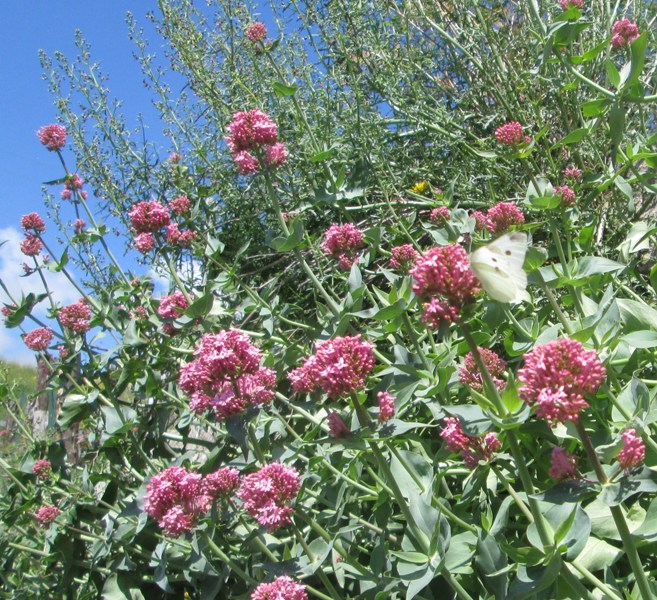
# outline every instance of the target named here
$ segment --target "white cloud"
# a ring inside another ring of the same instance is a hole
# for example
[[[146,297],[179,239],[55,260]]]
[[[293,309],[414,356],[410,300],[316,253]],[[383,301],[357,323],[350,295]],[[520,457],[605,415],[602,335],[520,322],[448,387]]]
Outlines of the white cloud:
[[[30,293],[38,294],[44,291],[43,285],[40,278],[36,273],[23,278],[22,263],[30,263],[32,259],[22,254],[19,245],[23,238],[21,232],[13,227],[0,228],[0,242],[6,242],[0,246],[0,279],[15,300],[20,300],[21,296]],[[34,364],[34,353],[25,347],[20,337],[20,328],[7,329],[0,320],[0,358],[7,360],[29,364]],[[62,306],[77,301],[81,295],[62,273],[56,273],[44,270],[43,274],[54,301]],[[34,308],[33,314],[41,320],[45,320],[49,305],[47,299]],[[22,324],[28,332],[38,326],[27,318]],[[0,302],[5,303],[11,302],[4,290],[0,288]]]

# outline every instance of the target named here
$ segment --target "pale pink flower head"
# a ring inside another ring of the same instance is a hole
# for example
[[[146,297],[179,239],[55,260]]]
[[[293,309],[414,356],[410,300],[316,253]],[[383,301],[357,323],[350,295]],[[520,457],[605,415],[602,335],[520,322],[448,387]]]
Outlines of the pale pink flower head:
[[[62,326],[67,328],[77,333],[83,333],[89,330],[91,326],[90,321],[92,314],[90,309],[83,298],[81,300],[73,304],[61,308],[58,314],[58,318]]]
[[[415,281],[412,288],[416,295],[422,299],[428,299],[436,297],[442,297],[451,305],[459,309],[473,300],[475,295],[480,291],[480,284],[471,269],[466,252],[461,246],[456,244],[432,247],[420,256],[410,273]]]
[[[184,467],[171,467],[153,476],[147,486],[144,501],[144,509],[169,536],[176,537],[187,531],[191,530],[196,524],[198,518],[210,508],[213,498],[207,491],[202,476],[196,473],[188,472]]]
[[[645,456],[645,444],[640,436],[636,436],[636,429],[628,429],[621,433],[621,437],[623,441],[623,448],[616,457],[619,463],[624,470],[629,470],[643,463]]]
[[[571,180],[576,180],[582,178],[582,171],[575,166],[571,165],[571,166],[565,168],[563,172],[565,177]]]
[[[404,244],[404,245],[393,247],[391,250],[390,267],[395,270],[406,272],[412,267],[420,255],[411,244]]]
[[[613,48],[617,49],[629,45],[637,39],[640,35],[637,25],[628,19],[624,18],[615,22],[612,27],[612,35],[611,44]]]
[[[171,163],[175,164],[180,162],[182,158],[181,154],[177,153],[178,152],[174,152],[169,155],[167,160]]]
[[[503,233],[509,230],[511,226],[520,225],[525,222],[525,217],[522,211],[514,204],[510,202],[500,202],[489,209],[486,214],[487,222],[486,226],[489,232],[493,234]]]
[[[154,233],[167,226],[170,222],[170,213],[168,208],[159,201],[155,200],[151,201],[143,201],[133,205],[128,214],[133,228],[137,233]]]
[[[169,205],[173,213],[177,215],[184,215],[188,213],[190,209],[191,203],[189,199],[186,195],[182,195],[172,199],[169,203]]]
[[[203,480],[203,486],[204,490],[213,500],[222,499],[226,499],[232,496],[239,486],[239,473],[237,469],[229,467],[223,467],[216,471],[205,476]]]
[[[451,218],[451,214],[449,210],[446,206],[442,206],[431,209],[429,216],[429,220],[433,223],[437,223],[447,221]]]
[[[499,127],[495,130],[495,137],[498,143],[510,146],[516,146],[525,142],[523,131],[523,127],[518,121],[511,121]]]
[[[573,206],[577,196],[575,192],[567,184],[562,186],[555,186],[554,189],[555,194],[561,195],[562,203],[561,201],[562,206],[567,207]]]
[[[264,146],[273,146],[278,140],[278,130],[275,122],[266,114],[258,109],[253,109],[248,111],[238,112],[233,115],[231,123],[227,127],[228,133],[226,140],[231,153],[234,155],[240,151],[258,149]]]
[[[558,482],[567,479],[576,479],[578,472],[576,456],[566,451],[559,447],[554,447],[551,456],[551,465],[548,474],[554,481]]]
[[[584,3],[583,0],[559,0],[562,8],[565,12],[568,8],[573,7],[575,7],[579,9],[583,8]]]
[[[291,522],[292,508],[286,504],[295,499],[300,488],[300,480],[298,472],[292,467],[288,467],[280,463],[273,463],[263,466],[258,472],[245,476],[237,494],[242,501],[246,511],[270,532]]]
[[[23,340],[26,346],[30,349],[36,351],[46,351],[54,337],[54,332],[48,327],[42,327],[25,334]]]
[[[62,200],[70,200],[72,196],[72,191],[69,189],[65,188],[60,192],[60,196]]]
[[[40,459],[35,462],[32,468],[32,471],[35,476],[40,479],[47,479],[50,477],[52,470],[52,466],[49,460],[45,459]]]
[[[491,459],[494,453],[501,448],[501,443],[494,432],[490,432],[482,436],[473,436],[465,433],[458,419],[454,417],[447,417],[445,420],[445,427],[440,431],[440,435],[445,441],[446,448],[451,452],[459,452],[463,458],[465,466],[473,470],[480,461],[487,461]]]
[[[284,165],[287,161],[288,156],[286,147],[282,142],[278,142],[266,148],[265,159],[266,164],[274,167],[278,167]]]
[[[14,305],[3,305],[0,311],[5,318],[8,318],[14,315],[15,311],[17,307]]]
[[[42,506],[36,513],[35,516],[41,527],[46,527],[51,523],[61,514],[61,510],[55,506],[51,505]]]
[[[173,294],[162,296],[157,310],[159,316],[163,318],[174,319],[180,317],[189,304],[184,294],[180,291],[175,291]]]
[[[84,230],[87,224],[86,223],[83,219],[79,218],[74,222],[74,231],[76,235],[80,235]]]
[[[43,243],[37,235],[32,234],[28,234],[20,244],[20,249],[23,254],[27,256],[36,256],[42,251],[43,247]]]
[[[464,363],[459,370],[459,381],[464,384],[479,392],[483,392],[483,381],[481,373],[477,366],[472,353],[468,353],[464,359]],[[505,384],[503,380],[498,377],[504,373],[506,366],[505,361],[498,356],[494,351],[484,348],[478,348],[479,354],[498,389],[502,389]]]
[[[135,247],[141,254],[145,254],[152,250],[155,246],[155,239],[151,233],[141,233],[134,237],[133,243]]]
[[[302,366],[290,372],[288,377],[292,383],[293,389],[298,392],[308,392],[318,388],[325,392],[332,399],[355,392],[364,387],[366,379],[374,367],[375,362],[372,343],[363,340],[361,336],[355,335],[336,338],[317,343],[315,354],[307,358]]]
[[[84,180],[76,173],[74,174],[68,173],[65,178],[64,183],[65,188],[72,191],[79,190],[84,186]]]
[[[351,223],[342,225],[332,224],[324,233],[323,240],[320,245],[322,249],[326,254],[339,261],[340,268],[347,271],[357,261],[360,251],[364,245],[364,240],[362,232]]]
[[[38,213],[33,212],[26,215],[22,216],[21,221],[21,225],[22,229],[26,232],[31,231],[35,233],[42,233],[46,230],[45,223]]]
[[[260,169],[260,163],[248,150],[243,150],[233,154],[233,159],[238,170],[241,175],[247,175],[257,173]]]
[[[42,144],[50,151],[59,150],[65,146],[66,140],[66,129],[62,126],[58,124],[51,124],[40,128],[37,134]]]
[[[392,419],[395,413],[395,397],[385,391],[381,391],[377,393],[377,397],[379,408],[378,423],[382,424]]]
[[[252,24],[248,26],[245,32],[248,39],[253,43],[262,42],[267,36],[267,30],[265,24],[260,22]]]
[[[553,425],[570,420],[576,422],[582,409],[589,407],[583,396],[594,394],[605,378],[606,372],[594,350],[587,351],[579,341],[563,338],[538,346],[525,355],[525,367],[518,371],[518,379],[523,384],[518,395],[528,404],[535,407],[537,416],[547,420]]]
[[[473,211],[470,216],[471,218],[475,219],[475,231],[485,231],[489,230],[490,223],[487,214],[480,211]]]
[[[443,327],[459,321],[460,317],[460,311],[459,307],[453,305],[449,302],[445,300],[440,300],[434,297],[428,302],[422,305],[423,310],[421,319],[429,329],[433,329],[437,330]]]
[[[250,600],[308,600],[308,596],[306,592],[306,586],[298,583],[289,576],[284,575],[277,578],[272,583],[262,583],[258,585],[251,595]]]
[[[350,435],[351,431],[338,412],[334,411],[329,411],[327,418],[330,436],[334,438],[342,438]]]

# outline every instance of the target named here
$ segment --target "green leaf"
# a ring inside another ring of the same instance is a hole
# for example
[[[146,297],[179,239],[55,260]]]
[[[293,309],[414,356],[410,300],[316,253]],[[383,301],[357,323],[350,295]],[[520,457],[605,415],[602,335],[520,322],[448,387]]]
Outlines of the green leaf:
[[[192,318],[205,317],[210,311],[214,302],[214,296],[211,291],[207,291],[204,295],[197,299],[185,310],[183,314],[188,317],[194,319]]]
[[[625,110],[624,106],[616,104],[611,109],[609,115],[609,123],[610,135],[612,143],[612,154],[614,155],[622,140],[625,126]]]
[[[325,150],[319,152],[314,155],[310,158],[310,161],[315,163],[324,161],[332,156],[335,152],[337,147],[336,146],[332,146]]]
[[[276,96],[281,97],[286,97],[293,96],[296,92],[298,88],[296,85],[288,85],[281,82],[275,82],[271,85]]]
[[[145,600],[143,594],[139,589],[138,584],[133,578],[131,574],[123,571],[111,574],[106,580],[101,593],[101,600]]]
[[[627,344],[633,348],[652,348],[657,347],[657,332],[653,331],[641,330],[643,331],[636,331],[625,335],[620,338],[620,341]]]
[[[599,99],[590,100],[586,102],[582,103],[580,107],[585,118],[590,118],[598,116],[606,111],[607,107],[612,103],[608,98],[597,98]]]
[[[622,550],[606,542],[595,537],[590,536],[583,550],[578,558],[578,564],[592,572],[601,571],[608,568],[612,565],[624,554]]]
[[[639,81],[639,78],[643,70],[645,62],[648,36],[647,31],[644,31],[631,45],[631,67],[628,77],[623,86],[624,90],[630,88]]]
[[[493,536],[480,533],[477,545],[475,559],[475,564],[485,586],[489,593],[493,594],[495,598],[506,598],[508,589],[508,576],[504,571],[508,565],[508,560],[506,555],[502,550]]]
[[[586,137],[589,133],[589,129],[585,127],[574,130],[571,132],[552,146],[552,150],[553,149],[579,142]]]
[[[90,413],[95,402],[98,396],[98,391],[95,390],[87,396],[79,394],[71,394],[67,396],[60,410],[57,420],[58,425],[63,429],[69,427],[72,423],[80,421]]]
[[[621,77],[619,72],[614,62],[610,60],[605,60],[605,69],[607,76],[608,80],[614,88],[618,89],[621,81]]]
[[[304,227],[301,219],[294,219],[292,226],[292,230],[288,237],[277,237],[271,241],[271,245],[277,252],[287,252],[293,250],[299,245],[303,238],[304,232]]]
[[[580,33],[590,26],[590,22],[578,22],[576,23],[567,23],[559,24],[554,36],[554,46],[556,47],[568,45],[578,38]]]
[[[633,377],[631,381],[624,387],[618,395],[616,403],[612,407],[612,421],[615,423],[624,424],[638,415],[644,416],[650,408],[650,393],[648,387],[640,379]],[[616,405],[618,405],[627,414],[623,414]]]
[[[646,329],[652,329],[657,330],[657,311],[644,303],[635,300],[627,299],[616,299],[626,331],[634,331]]]
[[[570,60],[574,64],[579,64],[593,60],[609,47],[609,42],[606,40],[581,55],[577,56],[572,56]]]
[[[599,274],[610,273],[616,273],[624,270],[626,267],[620,263],[612,260],[601,257],[596,257],[586,256],[579,260],[577,267],[576,274],[573,276],[575,280]]]
[[[657,498],[654,498],[649,506],[643,522],[638,528],[632,531],[632,535],[646,541],[654,542],[657,538]]]
[[[559,555],[555,555],[551,560],[547,566],[528,567],[523,564],[518,564],[517,577],[509,589],[508,600],[523,600],[536,597],[538,593],[549,588],[558,576],[562,568],[562,561]]]
[[[402,298],[395,302],[395,303],[381,309],[373,316],[374,319],[380,321],[391,321],[395,319],[405,311],[408,305],[407,301]]]
[[[624,476],[621,480],[610,484],[604,485],[599,497],[600,501],[609,506],[617,506],[627,499],[636,494],[642,492],[657,492],[657,474],[645,467],[637,474],[631,474]]]
[[[59,260],[57,263],[54,267],[54,271],[59,272],[61,272],[63,269],[67,264],[69,260],[68,252],[68,248],[66,248],[62,254]]]

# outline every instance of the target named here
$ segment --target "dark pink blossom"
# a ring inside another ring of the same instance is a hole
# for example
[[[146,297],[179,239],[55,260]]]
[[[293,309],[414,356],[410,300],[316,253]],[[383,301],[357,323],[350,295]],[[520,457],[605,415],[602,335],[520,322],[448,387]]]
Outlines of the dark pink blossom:
[[[571,166],[565,168],[563,173],[567,179],[576,180],[582,178],[582,171],[576,167],[571,165]]]
[[[32,234],[28,234],[25,238],[20,244],[20,248],[21,252],[27,256],[36,256],[42,251],[43,247],[43,243],[37,235]]]
[[[379,408],[378,423],[382,424],[392,419],[395,413],[395,397],[385,391],[381,391],[377,393],[377,397]]]
[[[422,305],[423,310],[421,319],[429,329],[436,329],[458,322],[460,318],[460,311],[459,307],[455,306],[444,300],[439,300],[433,297],[430,301]]]
[[[275,144],[278,140],[278,130],[274,121],[266,114],[258,109],[253,109],[248,111],[233,113],[232,122],[226,127],[229,133],[226,140],[230,150],[233,155],[244,150],[260,149],[264,146],[270,146]]]
[[[154,233],[167,226],[170,222],[170,213],[167,207],[157,200],[145,201],[139,202],[132,207],[128,213],[133,229],[138,233]]]
[[[447,221],[451,218],[451,214],[449,210],[446,206],[442,206],[431,209],[429,216],[429,220],[433,223],[435,223]]]
[[[469,216],[475,220],[475,231],[488,231],[490,223],[486,214],[480,211],[475,211]]]
[[[342,225],[332,224],[324,233],[323,240],[320,245],[322,249],[326,254],[339,261],[340,268],[347,271],[357,261],[360,251],[364,245],[364,240],[362,232],[351,223]]]
[[[233,154],[233,159],[240,174],[245,175],[256,173],[260,170],[260,164],[257,158],[255,158],[248,150],[243,150]]]
[[[252,43],[256,43],[264,40],[267,36],[267,30],[265,25],[261,22],[257,22],[252,24],[248,26],[245,32],[246,36]]]
[[[193,240],[198,239],[198,234],[190,230],[180,231],[179,227],[177,223],[171,223],[166,227],[165,234],[165,239],[167,243],[173,246],[177,246],[182,248],[186,248],[190,246]]]
[[[266,164],[272,166],[277,167],[281,166],[287,162],[287,156],[288,158],[287,150],[284,144],[280,142],[267,147],[265,154],[265,160]]]
[[[565,207],[569,207],[573,205],[577,197],[575,192],[567,184],[562,186],[556,186],[554,189],[554,193],[561,196],[562,201],[561,204]]]
[[[483,381],[481,373],[477,366],[472,353],[469,353],[465,356],[464,363],[459,370],[459,381],[464,384],[479,392],[483,392]],[[484,348],[478,348],[478,351],[497,388],[502,389],[506,383],[498,377],[503,374],[507,364],[494,351]]]
[[[308,596],[306,592],[306,587],[292,579],[291,577],[285,575],[277,578],[272,583],[263,583],[259,584],[251,595],[250,600],[308,600]]]
[[[406,272],[413,266],[420,255],[411,244],[404,244],[404,245],[393,247],[391,251],[390,267],[396,270],[400,270]]]
[[[141,233],[134,237],[133,243],[135,247],[140,253],[145,254],[152,250],[155,246],[155,239],[151,233]]]
[[[628,19],[626,17],[615,22],[612,27],[612,35],[611,44],[613,48],[617,49],[629,45],[637,39],[640,35],[637,25]]]
[[[537,415],[553,424],[562,423],[568,420],[577,421],[581,410],[589,406],[583,396],[594,394],[604,379],[606,372],[594,350],[587,351],[579,341],[568,339],[558,339],[535,348],[525,356],[525,367],[518,371],[518,379],[523,384],[518,395],[528,404],[535,407]]]
[[[74,227],[74,231],[76,235],[80,235],[84,230],[87,224],[86,223],[83,219],[79,218],[75,220]]]
[[[67,328],[77,333],[83,333],[89,330],[91,326],[90,321],[92,314],[90,309],[83,298],[81,300],[73,304],[61,308],[58,314],[58,318],[62,326]]]
[[[511,226],[524,224],[525,217],[522,211],[514,204],[510,202],[499,202],[488,210],[486,215],[487,221],[486,225],[489,232],[493,234],[503,233],[509,230]]]
[[[300,487],[300,479],[297,470],[279,463],[271,463],[263,467],[257,472],[246,476],[243,480],[237,495],[242,500],[245,510],[270,532],[291,522],[290,516],[292,512],[292,508],[286,504],[295,499]]]
[[[365,386],[365,380],[373,368],[375,362],[373,350],[374,345],[356,335],[333,338],[316,344],[315,354],[307,358],[302,366],[290,372],[288,376],[295,391],[306,392],[319,388],[331,398],[335,398],[355,392]]]
[[[226,499],[232,496],[239,486],[239,473],[236,468],[224,467],[216,471],[205,476],[203,480],[203,486],[204,492],[214,499]]]
[[[332,410],[327,414],[327,419],[329,430],[329,435],[334,438],[342,438],[350,435],[351,431],[338,412]]]
[[[163,318],[175,319],[179,317],[189,305],[189,304],[184,294],[180,291],[175,291],[174,294],[162,296],[157,309],[158,315]]]
[[[640,436],[636,436],[636,429],[628,429],[621,433],[621,437],[623,441],[623,448],[616,457],[619,463],[624,470],[629,470],[643,463],[645,458],[645,444]]]
[[[58,124],[51,124],[40,128],[37,134],[42,144],[50,151],[59,150],[65,146],[66,140],[66,129],[62,126]]]
[[[177,215],[184,215],[188,213],[190,209],[191,203],[189,199],[186,195],[182,195],[172,199],[169,203],[169,205],[173,213]]]
[[[50,477],[52,470],[52,466],[49,460],[45,459],[40,459],[33,464],[32,471],[35,476],[40,479],[47,479]]]
[[[495,137],[498,143],[511,146],[516,146],[525,142],[523,131],[523,127],[518,121],[511,121],[499,127],[495,130]]]
[[[566,479],[573,479],[577,477],[578,470],[577,465],[577,460],[576,456],[566,451],[559,447],[554,447],[551,456],[551,465],[549,471],[549,476],[556,482]]]
[[[583,0],[559,0],[562,8],[565,12],[568,8],[573,7],[575,7],[580,9],[583,8],[583,4],[584,4]]]
[[[459,452],[463,458],[465,466],[472,469],[476,467],[480,461],[488,461],[492,457],[493,453],[501,448],[501,443],[494,432],[490,432],[482,436],[473,436],[465,433],[458,419],[454,417],[447,417],[445,420],[445,427],[440,431],[440,435],[446,442],[445,446],[451,452]]]
[[[61,514],[61,510],[55,506],[51,505],[42,506],[36,513],[35,516],[41,527],[45,527],[51,523]]]
[[[46,228],[45,223],[41,217],[35,211],[26,215],[22,216],[21,221],[21,225],[22,229],[26,232],[31,231],[35,233],[40,233],[44,232]]]
[[[54,332],[48,327],[42,327],[25,334],[23,341],[29,349],[36,351],[46,351],[54,337]]]

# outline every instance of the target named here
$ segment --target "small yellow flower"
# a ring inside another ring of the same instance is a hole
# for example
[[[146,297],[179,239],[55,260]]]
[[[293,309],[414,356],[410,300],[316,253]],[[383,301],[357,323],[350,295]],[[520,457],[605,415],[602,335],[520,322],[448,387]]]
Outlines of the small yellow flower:
[[[411,188],[411,192],[418,194],[422,194],[426,192],[429,188],[430,186],[429,182],[425,181],[421,181],[417,183]]]

